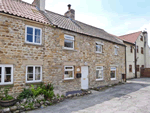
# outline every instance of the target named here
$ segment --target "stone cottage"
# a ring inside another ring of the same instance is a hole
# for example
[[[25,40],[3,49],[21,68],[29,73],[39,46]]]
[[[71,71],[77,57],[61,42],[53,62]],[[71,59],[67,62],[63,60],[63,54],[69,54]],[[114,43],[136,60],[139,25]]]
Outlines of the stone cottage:
[[[150,66],[149,52],[148,39],[148,33],[145,31],[141,32],[143,31],[140,31],[136,32],[128,34],[121,36],[118,37],[123,40],[125,45],[126,45],[126,60],[127,66],[126,70],[127,74],[127,79],[140,77],[140,73],[141,67],[144,68],[149,68]]]
[[[19,93],[25,88],[33,84],[38,84],[42,82],[47,83],[52,83],[56,89],[63,92],[82,89],[87,89],[91,87],[95,87],[100,86],[117,83],[122,80],[122,74],[125,74],[125,47],[124,43],[117,38],[109,34],[105,31],[103,29],[97,28],[75,20],[75,10],[71,9],[71,5],[68,5],[68,11],[63,15],[65,16],[46,10],[45,9],[45,0],[34,0],[33,4],[29,4],[24,2],[20,0],[0,0],[0,83],[1,87],[7,85],[12,86],[11,91],[13,93]]]

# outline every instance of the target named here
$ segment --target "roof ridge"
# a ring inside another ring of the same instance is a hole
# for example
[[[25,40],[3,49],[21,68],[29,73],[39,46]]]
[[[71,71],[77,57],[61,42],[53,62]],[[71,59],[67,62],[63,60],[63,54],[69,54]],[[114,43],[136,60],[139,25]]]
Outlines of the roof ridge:
[[[117,37],[120,37],[129,35],[134,34],[140,32],[141,32],[143,31],[139,31],[137,32],[135,32],[123,35]]]

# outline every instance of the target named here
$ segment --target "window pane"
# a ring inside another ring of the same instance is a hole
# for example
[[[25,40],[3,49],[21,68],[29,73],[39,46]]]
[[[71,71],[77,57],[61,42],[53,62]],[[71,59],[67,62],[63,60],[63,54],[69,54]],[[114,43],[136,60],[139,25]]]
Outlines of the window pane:
[[[5,74],[4,78],[4,82],[11,82],[11,75],[7,75]]]
[[[2,67],[0,67],[0,76],[2,73]]]
[[[27,42],[33,42],[33,36],[31,35],[27,35]]]
[[[115,71],[111,71],[111,78],[115,78]]]
[[[35,80],[40,80],[40,74],[35,74]]]
[[[1,80],[2,68],[0,66],[0,83],[1,81]]]
[[[100,45],[96,45],[96,51],[97,51],[101,52],[102,48],[102,46]]]
[[[96,70],[96,79],[102,79],[103,77],[103,71],[101,70]]]
[[[74,37],[65,35],[66,40],[67,39],[74,40]]]
[[[27,34],[29,34],[33,35],[33,28],[29,27],[27,27]]]
[[[71,71],[65,71],[64,79],[65,78],[72,78],[73,76],[73,72]]]
[[[35,34],[36,36],[40,36],[40,29],[35,29]]]
[[[40,67],[35,67],[35,73],[40,74]]]
[[[35,36],[35,43],[40,43],[40,36]]]
[[[28,67],[28,69],[27,73],[33,73],[33,67]]]
[[[64,41],[64,46],[69,48],[73,48],[73,41],[67,40]]]
[[[97,69],[102,69],[102,67],[97,67]]]
[[[33,74],[27,74],[27,81],[33,81]]]
[[[11,67],[5,67],[5,74],[11,74]]]
[[[72,69],[72,67],[65,67],[65,69]]]

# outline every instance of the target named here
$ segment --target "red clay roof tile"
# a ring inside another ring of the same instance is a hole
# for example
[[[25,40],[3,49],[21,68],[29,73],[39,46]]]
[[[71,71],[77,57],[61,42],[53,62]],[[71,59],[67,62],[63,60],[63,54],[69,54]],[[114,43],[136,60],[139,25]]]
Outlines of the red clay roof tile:
[[[24,2],[16,0],[0,0],[0,12],[2,12],[18,16],[32,20],[39,22],[48,24],[49,22],[45,16],[38,11],[34,5],[26,3],[27,2]]]
[[[143,32],[141,31],[137,32],[135,32],[133,33],[120,36],[117,37],[121,39],[124,41],[130,42],[131,43],[135,43],[135,42],[140,34]]]

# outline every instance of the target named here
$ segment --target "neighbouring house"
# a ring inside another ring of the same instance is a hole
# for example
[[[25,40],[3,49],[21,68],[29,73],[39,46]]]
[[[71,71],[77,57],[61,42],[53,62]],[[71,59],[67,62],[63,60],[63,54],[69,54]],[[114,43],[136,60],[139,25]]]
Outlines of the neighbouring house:
[[[34,0],[33,4],[29,4],[24,2],[20,0],[0,0],[0,83],[1,87],[8,85],[12,86],[11,91],[13,93],[20,93],[23,89],[28,87],[32,84],[38,84],[42,82],[47,83],[52,83],[56,89],[63,92],[75,90],[86,89],[91,87],[95,87],[117,83],[122,80],[122,74],[125,74],[125,47],[124,43],[117,38],[109,34],[102,29],[94,27],[84,23],[75,20],[75,10],[71,9],[71,5],[68,5],[68,10],[64,16],[47,10],[45,10],[45,0]]]
[[[146,68],[150,67],[149,51],[148,40],[148,33],[145,31],[138,31],[140,32],[135,32],[130,34],[122,35],[124,36],[119,36],[119,38],[123,40],[126,46],[126,62],[127,66],[126,70],[127,74],[127,79],[140,77],[140,71],[141,67]]]

